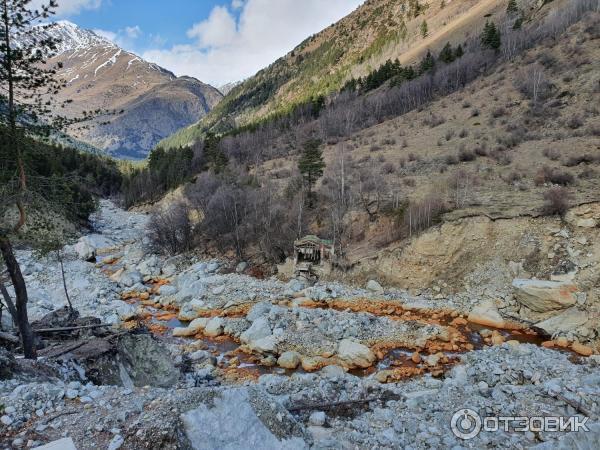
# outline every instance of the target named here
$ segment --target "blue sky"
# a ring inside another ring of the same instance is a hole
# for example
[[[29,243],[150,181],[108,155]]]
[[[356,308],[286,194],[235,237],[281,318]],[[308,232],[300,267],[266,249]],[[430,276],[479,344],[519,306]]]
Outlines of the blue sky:
[[[365,0],[58,0],[59,10],[56,19],[67,19],[85,28],[92,29],[123,47],[180,75],[191,75],[216,86],[247,78],[285,54],[307,37],[325,28],[356,9]],[[44,0],[32,0],[39,3]]]

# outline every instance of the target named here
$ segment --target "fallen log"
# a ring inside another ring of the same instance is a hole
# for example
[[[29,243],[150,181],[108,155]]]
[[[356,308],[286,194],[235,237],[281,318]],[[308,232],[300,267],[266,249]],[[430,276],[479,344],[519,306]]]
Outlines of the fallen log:
[[[88,325],[68,327],[54,328],[38,329],[34,329],[33,331],[40,334],[60,332],[65,332],[81,330],[86,329],[91,329],[107,327],[110,327],[114,324],[96,324],[92,325]]]

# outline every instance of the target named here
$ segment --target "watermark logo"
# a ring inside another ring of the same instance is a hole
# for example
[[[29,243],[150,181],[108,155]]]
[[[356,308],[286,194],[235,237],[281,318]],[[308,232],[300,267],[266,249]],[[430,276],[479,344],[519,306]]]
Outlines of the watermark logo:
[[[589,431],[587,425],[588,417],[571,416],[567,417],[556,416],[534,417],[492,416],[481,417],[477,412],[468,408],[457,410],[451,419],[451,429],[455,436],[464,440],[468,440],[477,436],[481,431],[492,432],[502,431],[511,432],[570,432]]]
[[[451,423],[451,427],[454,435],[464,440],[468,440],[473,438],[478,435],[481,430],[482,424],[481,416],[471,409],[463,409],[458,411],[452,416]]]

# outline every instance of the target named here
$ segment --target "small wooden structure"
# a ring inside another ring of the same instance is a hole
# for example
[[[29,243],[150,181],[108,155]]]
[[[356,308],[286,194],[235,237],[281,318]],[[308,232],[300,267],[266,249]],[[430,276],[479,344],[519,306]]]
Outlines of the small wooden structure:
[[[335,256],[334,246],[332,241],[322,239],[314,235],[308,235],[294,242],[294,266],[296,275],[309,279],[317,279],[324,272],[330,270],[332,260]]]

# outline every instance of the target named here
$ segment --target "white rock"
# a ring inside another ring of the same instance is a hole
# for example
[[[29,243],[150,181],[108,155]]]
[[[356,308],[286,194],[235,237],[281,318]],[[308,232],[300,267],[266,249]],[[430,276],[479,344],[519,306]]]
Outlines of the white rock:
[[[588,315],[585,311],[581,311],[576,308],[569,308],[559,314],[541,322],[536,323],[536,328],[539,328],[545,331],[548,335],[552,336],[558,333],[562,333],[573,332],[587,323],[588,319]]]
[[[223,333],[224,319],[219,317],[215,317],[210,319],[206,326],[204,330],[204,335],[211,337],[215,337],[219,336]]]
[[[10,426],[13,422],[13,420],[10,416],[6,415],[2,415],[4,416],[0,417],[0,423],[1,423],[6,426]]]
[[[255,340],[261,339],[268,336],[272,334],[272,331],[269,325],[269,323],[266,317],[260,317],[252,323],[250,327],[240,335],[240,339],[242,343],[248,343]]]
[[[221,286],[216,287],[212,289],[212,294],[215,295],[222,295],[225,290],[225,285],[221,285]]]
[[[248,344],[251,350],[256,351],[262,353],[275,353],[277,346],[277,338],[272,335],[251,342]]]
[[[113,438],[110,442],[107,450],[117,450],[122,446],[124,442],[124,438],[120,435],[117,435],[113,437]]]
[[[32,450],[77,450],[72,439],[70,438],[64,438],[59,440],[51,442],[47,444],[42,446],[36,447]]]
[[[364,345],[348,339],[344,339],[339,343],[338,350],[338,358],[349,368],[357,368],[355,367],[365,368],[370,367],[376,359],[376,357],[370,349]]]
[[[87,261],[91,261],[95,260],[96,256],[96,248],[91,245],[85,238],[81,238],[74,246],[73,248],[76,253],[81,260]]]
[[[494,301],[490,299],[486,300],[484,300],[471,311],[468,317],[468,321],[473,323],[498,328],[503,328],[506,323],[498,311]]]
[[[287,369],[296,369],[300,365],[301,361],[301,356],[298,352],[292,351],[287,351],[282,353],[278,359],[277,364],[281,367]]]
[[[532,310],[538,312],[546,312],[554,310],[563,309],[576,304],[577,300],[576,294],[578,290],[575,285],[567,283],[552,281],[525,279],[515,279],[512,284],[514,288],[517,301]]]
[[[376,281],[375,280],[371,280],[367,283],[366,288],[371,291],[380,294],[382,294],[384,291],[383,287]]]
[[[322,426],[325,424],[326,418],[326,414],[322,411],[315,411],[310,415],[309,419],[309,423],[314,426]]]
[[[195,335],[204,330],[209,322],[209,318],[197,318],[192,321],[186,328],[178,327],[173,330],[173,336],[180,337],[187,337]]]

